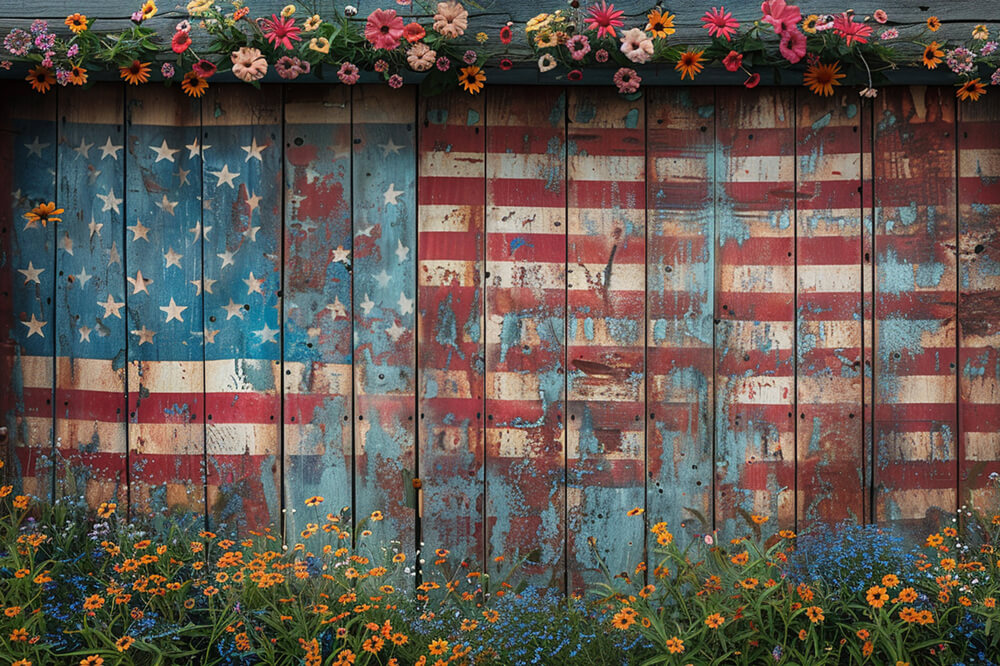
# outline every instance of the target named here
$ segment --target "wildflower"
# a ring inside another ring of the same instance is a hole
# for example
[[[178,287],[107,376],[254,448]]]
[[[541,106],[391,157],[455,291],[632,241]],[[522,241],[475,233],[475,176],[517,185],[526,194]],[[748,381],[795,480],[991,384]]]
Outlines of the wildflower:
[[[776,34],[781,34],[788,30],[792,30],[801,19],[801,14],[800,10],[797,6],[786,4],[785,0],[765,0],[762,4],[761,9],[763,14],[762,21],[771,25]]]
[[[716,629],[724,623],[725,619],[721,614],[717,613],[713,613],[706,618],[704,622],[708,627],[712,629]]]
[[[742,552],[737,554],[730,557],[731,562],[736,565],[745,566],[749,561],[749,554],[746,550]]]
[[[797,63],[805,56],[806,52],[807,40],[804,34],[797,30],[791,29],[782,33],[781,41],[779,43],[779,51],[784,58],[789,62],[793,64]]]
[[[625,25],[619,18],[624,14],[624,10],[615,10],[613,4],[607,5],[606,0],[602,0],[601,5],[595,4],[589,7],[587,11],[588,15],[584,19],[588,29],[597,30],[597,38],[607,36],[616,37],[615,28]]]
[[[233,64],[232,69],[234,75],[241,80],[245,82],[251,82],[259,80],[266,74],[268,67],[267,62],[260,50],[250,47],[243,47],[231,53],[230,58]]]
[[[683,653],[685,649],[684,647],[683,640],[675,636],[673,636],[665,642],[665,646],[671,654],[676,654]]]
[[[339,652],[336,659],[333,663],[333,666],[349,666],[355,663],[356,656],[352,650],[348,649],[344,649]]]
[[[118,639],[115,643],[116,648],[120,652],[125,652],[134,644],[135,640],[132,636],[125,636]]]
[[[27,54],[31,47],[32,43],[32,38],[29,33],[19,28],[15,28],[8,33],[4,40],[4,46],[12,55],[21,56]]]
[[[570,54],[573,60],[577,61],[581,60],[592,50],[587,36],[583,34],[577,34],[570,38],[566,43],[566,47]]]
[[[880,36],[880,39],[887,41],[895,39],[899,37],[899,31],[893,28],[883,31]]]
[[[637,91],[641,82],[641,78],[635,70],[623,67],[618,70],[613,77],[613,81],[617,87],[619,92],[623,94],[630,94]]]
[[[546,72],[555,68],[558,64],[554,57],[548,53],[544,53],[539,59],[537,64],[540,72]]]
[[[883,586],[890,589],[894,588],[900,584],[899,578],[894,574],[887,574],[882,577],[881,582]]]
[[[803,82],[813,93],[823,96],[831,96],[833,93],[834,86],[840,86],[839,79],[843,78],[847,76],[839,71],[840,66],[839,62],[829,64],[821,63],[810,66],[807,70],[803,78]]]
[[[404,32],[404,25],[402,17],[398,16],[394,10],[386,10],[376,9],[368,16],[365,27],[365,36],[375,49],[384,49],[391,50],[398,47]]]
[[[621,38],[622,43],[620,49],[623,54],[631,61],[637,63],[644,63],[648,61],[652,55],[654,49],[652,41],[645,32],[637,28],[634,28],[624,32]],[[637,507],[628,512],[629,516],[641,515],[645,511],[641,508]]]
[[[856,635],[859,639],[863,640],[867,640],[870,636],[870,632],[865,629],[861,629],[856,631]]]
[[[475,94],[479,92],[483,89],[486,79],[485,74],[480,67],[473,65],[472,66],[461,68],[458,78],[460,84],[465,90],[471,94]]]
[[[195,98],[200,98],[208,88],[208,84],[207,80],[201,77],[194,71],[190,71],[182,78],[181,87],[182,91],[189,96]]]
[[[626,630],[632,626],[635,622],[635,616],[634,611],[630,612],[631,609],[622,609],[613,616],[611,625],[620,630]]]
[[[315,14],[310,17],[304,21],[302,28],[302,32],[312,32],[318,29],[322,25],[322,20],[319,14]]]
[[[889,596],[885,588],[877,585],[876,585],[869,588],[866,593],[866,598],[869,605],[876,609],[884,607],[885,602],[889,600]]]
[[[87,19],[85,15],[79,13],[75,13],[68,16],[65,20],[65,25],[67,25],[74,34],[82,33],[88,29]]]
[[[923,52],[922,60],[925,67],[929,69],[934,69],[942,62],[943,52],[939,47],[942,46],[933,40],[929,45],[926,46]],[[928,535],[925,542],[928,547],[939,547],[943,542],[943,537],[938,534]]]
[[[468,25],[468,11],[458,2],[451,0],[447,2],[439,2],[436,7],[436,12],[433,17],[432,29],[446,38],[456,38],[462,36]]]
[[[798,637],[800,641],[804,641],[807,639],[808,633],[805,629],[800,629],[798,633]]]
[[[813,623],[817,623],[822,622],[825,618],[822,608],[818,606],[811,606],[806,608],[806,614],[809,620]]]
[[[63,214],[64,209],[57,209],[54,202],[42,203],[36,206],[23,216],[31,223],[40,223],[44,228],[48,222],[62,222],[61,218],[55,216]],[[8,492],[0,492],[0,497],[6,496],[10,492],[11,486],[5,486],[2,488]]]
[[[94,610],[99,609],[104,606],[105,602],[104,598],[97,594],[89,596],[84,602],[83,607],[86,610]]]
[[[13,642],[26,642],[28,639],[28,631],[24,628],[17,628],[12,631],[9,636],[9,640]]]
[[[926,23],[927,29],[931,31],[931,32],[935,32],[941,28],[941,22],[938,17],[932,16],[927,18]]]
[[[30,70],[26,78],[34,90],[41,93],[46,93],[56,81],[50,69],[43,66],[36,66]]]
[[[816,26],[820,17],[814,14],[808,16],[802,20],[802,24],[801,27],[804,32],[808,34],[816,34],[817,31]]]
[[[704,51],[693,51],[689,50],[681,54],[680,58],[675,66],[675,70],[681,72],[681,81],[686,76],[693,80],[696,74],[700,73],[704,66],[701,62]]]
[[[22,610],[20,606],[12,606],[4,609],[4,615],[9,618],[16,617]]]
[[[725,38],[728,42],[739,27],[739,22],[733,17],[731,12],[726,12],[724,7],[718,8],[714,7],[710,10],[700,19],[704,23],[703,28],[707,30],[712,37]]]
[[[93,655],[86,657],[79,662],[80,666],[103,666],[104,662],[103,658],[98,655]]]
[[[431,642],[428,647],[428,652],[432,655],[436,656],[444,654],[448,648],[448,642],[439,638]]]
[[[888,19],[887,13],[881,9],[877,9],[873,14],[874,20],[880,24],[885,24]]]
[[[786,539],[792,539],[796,538],[795,532],[790,530],[780,530],[778,533],[779,537]]]
[[[745,589],[755,589],[759,583],[758,579],[753,577],[749,577],[740,581],[740,585]]]
[[[979,78],[975,78],[962,84],[957,91],[956,96],[963,101],[971,100],[976,102],[982,95],[986,94],[986,85],[981,83]]]
[[[854,21],[852,16],[845,12],[835,18],[833,28],[836,34],[844,39],[846,45],[850,46],[855,43],[863,44],[867,42],[867,37],[871,35],[872,31],[871,27],[862,23]]]
[[[874,648],[874,644],[870,640],[866,640],[863,644],[862,648],[862,652],[863,656],[868,657],[873,653]]]
[[[945,558],[940,561],[940,567],[947,571],[954,569],[956,565],[956,561],[952,558]],[[985,88],[983,88],[983,92],[985,92]]]
[[[130,66],[120,68],[120,77],[133,86],[148,81],[150,74],[150,62],[143,63],[138,60],[134,60]]]
[[[660,9],[653,9],[647,16],[647,23],[645,30],[649,32],[656,38],[664,38],[675,33],[674,21],[676,17],[668,12]]]
[[[980,50],[980,54],[984,56],[990,55],[997,51],[1000,47],[1000,43],[996,41],[990,41],[985,43]]]

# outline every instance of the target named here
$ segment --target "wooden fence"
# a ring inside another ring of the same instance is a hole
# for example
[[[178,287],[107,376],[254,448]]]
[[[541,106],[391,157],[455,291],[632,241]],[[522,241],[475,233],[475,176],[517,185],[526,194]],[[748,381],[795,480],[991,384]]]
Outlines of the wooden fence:
[[[37,96],[15,82],[4,89],[0,170],[2,247],[0,274],[7,474],[27,493],[46,498],[83,494],[91,504],[113,500],[133,514],[186,510],[205,515],[210,528],[278,526],[289,538],[344,505],[358,517],[381,512],[368,526],[413,548],[445,548],[478,562],[541,549],[528,570],[538,580],[577,589],[602,555],[614,572],[636,564],[650,522],[666,519],[674,531],[740,533],[748,511],[788,528],[847,518],[920,523],[969,501],[996,505],[986,477],[1000,468],[1000,105],[992,94],[976,104],[957,104],[952,88],[895,87],[864,103],[851,89],[823,99],[796,88],[650,88],[631,101],[606,88],[512,87],[423,99],[410,87],[307,85],[213,86],[199,103],[172,89],[105,84]],[[41,225],[23,215],[48,200],[65,209],[60,222]]]

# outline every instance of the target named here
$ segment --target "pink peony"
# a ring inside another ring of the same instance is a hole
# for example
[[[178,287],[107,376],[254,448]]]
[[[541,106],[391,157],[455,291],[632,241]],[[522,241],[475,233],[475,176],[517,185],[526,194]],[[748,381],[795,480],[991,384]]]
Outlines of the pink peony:
[[[775,33],[780,34],[794,27],[801,19],[801,13],[798,6],[786,4],[785,0],[765,0],[760,7],[763,14],[762,21],[773,26]]]
[[[398,47],[404,32],[404,26],[403,19],[396,14],[395,10],[386,10],[376,9],[367,18],[365,29],[365,38],[377,49],[386,49],[391,50]]]
[[[622,44],[620,48],[621,52],[632,62],[641,64],[647,62],[653,54],[654,47],[652,41],[644,31],[638,28],[634,28],[624,32],[621,38]]]
[[[792,64],[798,63],[806,54],[806,36],[798,30],[790,29],[783,32],[779,46],[779,50],[782,56]]]
[[[243,47],[231,53],[232,69],[234,75],[238,78],[245,82],[250,82],[259,80],[266,74],[268,67],[267,62],[260,50],[250,47]]]

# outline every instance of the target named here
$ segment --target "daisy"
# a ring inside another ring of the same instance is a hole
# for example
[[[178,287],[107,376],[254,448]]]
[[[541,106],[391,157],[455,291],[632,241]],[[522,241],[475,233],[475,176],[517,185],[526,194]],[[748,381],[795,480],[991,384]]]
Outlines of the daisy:
[[[687,75],[692,80],[704,67],[701,62],[704,51],[687,51],[681,55],[675,66],[675,70],[681,72],[681,77],[682,81]]]
[[[624,10],[615,10],[613,4],[607,5],[605,0],[602,0],[600,7],[595,4],[588,8],[588,16],[584,19],[588,29],[596,30],[598,38],[606,36],[616,37],[615,28],[625,25],[619,18],[624,14]]]
[[[486,77],[481,68],[473,65],[474,66],[465,67],[460,70],[458,77],[459,83],[468,93],[473,94],[479,93],[483,89],[486,79]]]
[[[43,66],[36,66],[30,70],[26,78],[34,90],[41,93],[46,93],[55,82],[55,78],[50,70]]]
[[[271,19],[261,18],[259,22],[263,33],[268,42],[276,48],[280,45],[289,50],[293,48],[292,41],[301,41],[300,32],[300,28],[295,25],[294,19],[282,17],[279,18],[276,14],[272,14]]]
[[[647,15],[648,22],[645,30],[649,32],[656,38],[664,38],[676,32],[674,25],[675,16],[668,12],[655,9]]]
[[[150,73],[150,62],[143,63],[138,60],[134,60],[130,66],[120,68],[120,77],[132,85],[138,85],[149,80]]]
[[[969,100],[976,101],[983,95],[987,93],[985,84],[981,83],[979,78],[977,78],[966,82],[958,88],[956,95],[960,100],[965,101]]]
[[[729,41],[740,24],[733,17],[731,12],[726,12],[724,7],[717,8],[713,7],[711,10],[707,11],[701,19],[704,24],[704,28],[709,31],[710,36],[724,38]]]

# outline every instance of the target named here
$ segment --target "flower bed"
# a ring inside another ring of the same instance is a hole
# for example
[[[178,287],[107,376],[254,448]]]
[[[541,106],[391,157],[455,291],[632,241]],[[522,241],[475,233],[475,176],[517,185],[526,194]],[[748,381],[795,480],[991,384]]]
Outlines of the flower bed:
[[[213,534],[196,525],[202,517],[127,524],[113,505],[104,504],[95,512],[78,503],[37,504],[0,487],[0,662],[20,666],[66,663],[89,665],[181,663],[218,664],[553,664],[992,664],[1000,653],[996,540],[1000,534],[1000,516],[979,517],[969,510],[960,514],[962,521],[927,536],[923,547],[908,552],[891,532],[873,527],[819,527],[805,535],[769,530],[767,517],[747,516],[747,535],[722,543],[716,533],[701,535],[680,547],[665,522],[651,526],[649,566],[638,551],[630,572],[610,572],[585,595],[565,598],[517,583],[518,563],[499,557],[483,571],[443,550],[420,555],[420,574],[398,545],[379,537],[379,512],[351,527],[344,512],[328,513],[316,497],[300,510],[315,516],[298,543],[285,545],[269,530],[240,537]],[[641,509],[621,519],[643,520]]]
[[[161,39],[147,22],[159,12],[155,0],[146,0],[132,16],[132,26],[124,30],[98,32],[93,19],[76,12],[65,18],[65,30],[57,33],[43,20],[33,22],[29,30],[15,28],[3,40],[7,58],[0,66],[9,69],[14,58],[35,64],[26,78],[35,90],[44,93],[55,85],[85,85],[92,70],[111,69],[133,86],[149,81],[155,65],[166,82],[177,78],[184,93],[201,98],[215,73],[229,70],[237,79],[256,84],[271,70],[287,81],[332,67],[339,82],[353,86],[362,71],[375,73],[395,89],[403,85],[403,74],[422,74],[428,91],[459,87],[474,95],[485,87],[489,67],[504,70],[529,63],[543,73],[555,70],[571,82],[586,80],[586,69],[617,66],[613,81],[622,94],[635,94],[641,86],[643,65],[668,64],[690,81],[713,63],[741,76],[746,88],[758,86],[761,71],[795,68],[803,71],[803,82],[813,93],[829,96],[851,72],[867,83],[860,94],[873,98],[884,71],[909,66],[936,70],[942,63],[956,76],[958,98],[975,101],[987,92],[986,80],[1000,85],[1000,51],[987,25],[976,25],[965,43],[953,44],[934,38],[943,21],[934,15],[918,26],[897,25],[883,9],[861,17],[849,10],[808,16],[784,0],[764,0],[757,20],[741,23],[722,5],[691,12],[700,19],[708,45],[673,44],[677,15],[659,4],[630,26],[623,11],[603,0],[585,7],[573,0],[565,10],[539,14],[520,26],[510,21],[494,34],[476,28],[481,19],[456,0],[425,5],[426,16],[406,19],[394,9],[376,9],[363,18],[351,4],[332,14],[301,12],[291,3],[279,14],[255,16],[242,0],[218,6],[209,0],[191,0],[186,7],[191,17],[177,22],[170,40]]]

